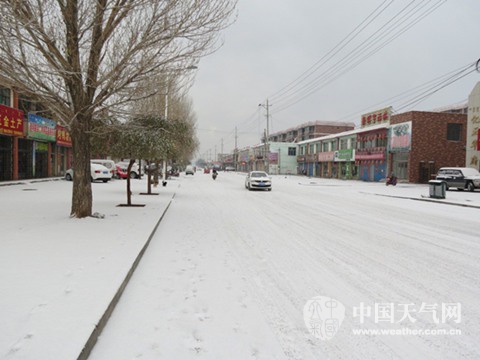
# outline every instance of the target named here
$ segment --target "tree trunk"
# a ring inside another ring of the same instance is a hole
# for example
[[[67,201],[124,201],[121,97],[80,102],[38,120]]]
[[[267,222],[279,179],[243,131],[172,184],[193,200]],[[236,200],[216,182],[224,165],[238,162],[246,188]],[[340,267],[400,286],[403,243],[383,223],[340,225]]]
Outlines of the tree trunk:
[[[130,159],[127,171],[128,176],[127,177],[127,205],[129,206],[133,205],[131,203],[131,178],[130,176],[131,170],[135,161],[134,159]]]
[[[72,123],[71,128],[71,132],[73,151],[73,187],[72,196],[71,217],[82,218],[87,217],[92,215],[92,206],[93,200],[91,184],[90,159],[90,136],[91,118],[78,116]]]

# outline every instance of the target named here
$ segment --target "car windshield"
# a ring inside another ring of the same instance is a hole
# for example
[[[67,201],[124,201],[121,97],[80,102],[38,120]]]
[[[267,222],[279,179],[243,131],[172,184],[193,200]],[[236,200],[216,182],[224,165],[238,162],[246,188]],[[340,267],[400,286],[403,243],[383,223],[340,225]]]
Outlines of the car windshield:
[[[252,172],[251,175],[252,178],[265,177],[269,176],[264,172]]]

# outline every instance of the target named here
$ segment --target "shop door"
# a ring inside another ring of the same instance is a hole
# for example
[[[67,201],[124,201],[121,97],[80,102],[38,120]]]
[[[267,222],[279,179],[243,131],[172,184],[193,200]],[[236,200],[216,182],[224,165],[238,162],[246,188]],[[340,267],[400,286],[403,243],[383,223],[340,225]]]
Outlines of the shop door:
[[[28,140],[24,139],[18,139],[18,175],[19,179],[29,179],[33,177],[33,141]]]
[[[41,151],[43,152],[36,151],[35,156],[35,172],[34,177],[37,178],[44,178],[48,177],[48,152]]]
[[[0,136],[0,181],[5,181],[13,179],[12,168],[12,146],[13,142],[12,137],[6,136]]]
[[[419,164],[419,182],[422,183],[427,183],[430,179],[429,168],[428,170],[427,164],[423,161],[422,160]]]

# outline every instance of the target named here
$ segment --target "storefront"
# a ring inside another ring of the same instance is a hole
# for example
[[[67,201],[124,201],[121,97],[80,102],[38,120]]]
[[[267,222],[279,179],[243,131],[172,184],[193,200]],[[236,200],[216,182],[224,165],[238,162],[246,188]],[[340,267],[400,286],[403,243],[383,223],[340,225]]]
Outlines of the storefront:
[[[326,178],[328,178],[335,177],[336,173],[336,169],[333,164],[335,152],[322,152],[317,155],[318,161],[320,165],[321,172],[320,176]]]
[[[52,120],[33,114],[28,114],[28,141],[31,142],[32,156],[32,178],[44,178],[52,175],[52,170],[56,165],[51,163],[55,161],[55,156],[52,156],[54,144],[56,140],[56,123]]]
[[[298,163],[297,173],[300,174],[306,175],[307,173],[307,167],[306,158],[304,155],[300,155],[298,156],[297,157],[297,165]]]
[[[316,175],[315,170],[316,158],[315,154],[307,154],[306,157],[306,161],[307,167],[306,165],[307,175],[311,177],[312,177]]]
[[[343,149],[335,152],[334,158],[334,162],[338,165],[338,178],[343,179],[353,179],[357,177],[357,167],[354,161],[354,149]]]
[[[365,181],[381,181],[387,177],[386,147],[387,137],[386,128],[381,129],[383,130],[359,134],[357,141],[360,147],[356,150],[355,157],[355,162],[359,170],[359,179]]]
[[[389,129],[389,139],[388,143],[389,163],[389,172],[394,174],[399,179],[408,180],[408,172],[409,154],[411,150],[412,122],[410,121],[393,125]]]
[[[53,153],[52,168],[54,170],[52,175],[57,176],[64,176],[66,171],[72,166],[73,153],[72,152],[72,142],[71,137],[67,129],[61,126],[57,125],[56,130],[56,145]]]
[[[386,159],[387,147],[387,139],[388,137],[387,128],[390,123],[392,109],[389,107],[362,115],[361,121],[362,131],[358,133],[356,141],[357,147],[355,154],[355,163],[358,167],[359,174],[358,179],[365,181],[374,181],[376,182],[384,180],[387,176],[387,163]]]
[[[0,181],[15,180],[19,178],[19,150],[25,146],[18,138],[24,136],[24,130],[23,111],[18,110],[4,105],[0,105]]]

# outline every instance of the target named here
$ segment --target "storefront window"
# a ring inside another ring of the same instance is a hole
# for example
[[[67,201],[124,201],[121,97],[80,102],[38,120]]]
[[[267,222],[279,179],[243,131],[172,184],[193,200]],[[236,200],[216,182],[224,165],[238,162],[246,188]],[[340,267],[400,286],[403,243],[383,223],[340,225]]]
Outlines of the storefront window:
[[[6,88],[0,87],[0,104],[8,106],[11,106],[11,100],[10,89]]]

